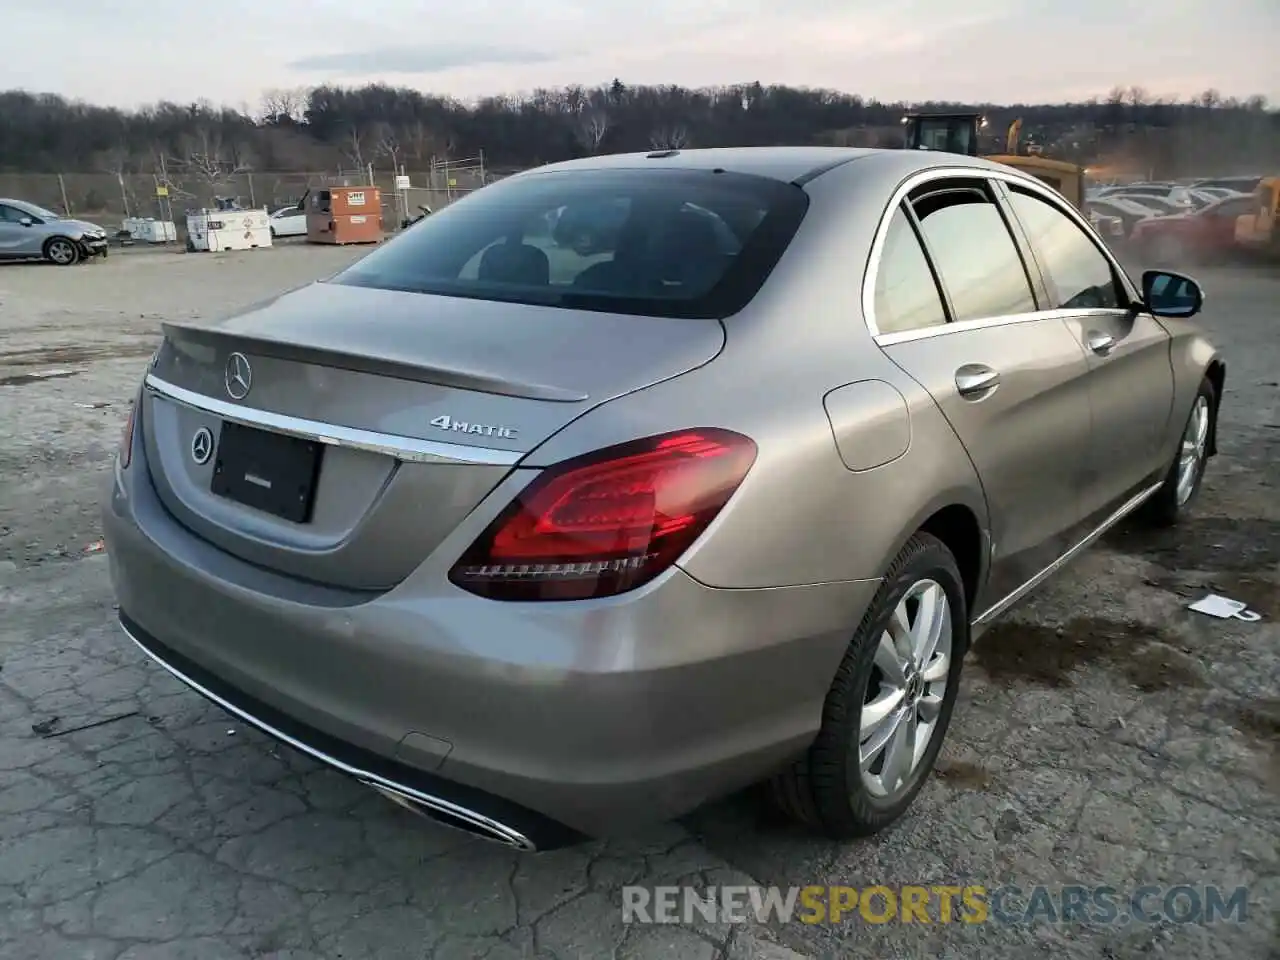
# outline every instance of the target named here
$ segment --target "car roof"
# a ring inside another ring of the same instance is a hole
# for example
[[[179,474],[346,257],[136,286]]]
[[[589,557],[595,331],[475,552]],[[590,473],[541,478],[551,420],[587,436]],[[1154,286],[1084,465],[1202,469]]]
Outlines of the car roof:
[[[10,205],[27,211],[42,210],[47,209],[29,201],[18,199],[0,197],[0,204]]]
[[[853,162],[864,163],[879,175],[909,176],[916,172],[941,167],[971,167],[977,170],[1008,170],[1012,168],[980,158],[932,151],[808,146],[774,146],[689,149],[603,155],[581,158],[547,165],[522,172],[517,177],[549,172],[584,170],[634,169],[653,166],[691,170],[721,170],[770,178],[786,182],[803,184],[838,166]]]

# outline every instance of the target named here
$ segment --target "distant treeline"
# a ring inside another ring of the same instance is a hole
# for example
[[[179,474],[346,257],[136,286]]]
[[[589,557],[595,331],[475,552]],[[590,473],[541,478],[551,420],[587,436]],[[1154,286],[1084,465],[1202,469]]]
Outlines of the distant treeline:
[[[372,85],[353,89],[330,86],[267,92],[254,112],[202,104],[162,103],[134,112],[70,101],[56,95],[13,91],[0,93],[0,171],[15,173],[90,172],[116,174],[184,173],[212,179],[242,172],[303,170],[426,167],[433,157],[458,159],[483,156],[490,169],[516,169],[587,154],[665,148],[779,144],[900,145],[900,117],[910,107],[836,91],[753,84],[697,89],[674,86],[629,86],[617,80],[593,89],[577,87],[490,98],[471,103],[406,88]],[[1154,98],[1136,86],[1081,103],[1025,105],[935,103],[911,105],[910,109],[984,111],[991,148],[1001,146],[1008,123],[1021,117],[1023,134],[1044,144],[1046,152],[1083,162],[1120,162],[1169,176],[1191,173],[1267,172],[1280,163],[1280,111],[1268,108],[1265,98],[1225,99],[1212,90],[1182,103]]]

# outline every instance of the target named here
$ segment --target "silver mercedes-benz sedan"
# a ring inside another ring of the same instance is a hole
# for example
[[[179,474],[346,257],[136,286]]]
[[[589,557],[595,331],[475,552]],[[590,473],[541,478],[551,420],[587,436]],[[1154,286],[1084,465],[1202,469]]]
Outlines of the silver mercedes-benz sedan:
[[[992,621],[1128,514],[1171,525],[1189,508],[1214,447],[1225,364],[1189,322],[1204,298],[1191,278],[1150,271],[1135,285],[1082,216],[1045,184],[988,161],[928,152],[761,147],[597,157],[516,174],[438,212],[342,272],[218,322],[169,323],[134,404],[105,506],[105,533],[123,629],[143,650],[181,680],[250,724],[440,821],[523,849],[542,849],[685,813],[705,801],[766,778],[789,813],[837,839],[872,833],[903,815],[930,771],[951,718],[965,649]]]

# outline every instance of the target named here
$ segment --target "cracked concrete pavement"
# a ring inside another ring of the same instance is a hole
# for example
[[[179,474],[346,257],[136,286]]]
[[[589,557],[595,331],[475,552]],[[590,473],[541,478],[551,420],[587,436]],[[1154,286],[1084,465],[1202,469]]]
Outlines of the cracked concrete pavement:
[[[284,245],[271,251],[203,257],[141,252],[69,271],[33,265],[0,270],[0,957],[214,960],[225,958],[673,958],[767,960],[865,955],[883,957],[1274,958],[1280,956],[1274,909],[1280,889],[1280,468],[1280,273],[1227,268],[1199,271],[1210,295],[1204,321],[1230,363],[1220,447],[1193,521],[1172,534],[1119,530],[985,638],[973,651],[941,766],[902,825],[870,842],[833,844],[781,823],[751,791],[628,839],[534,856],[519,855],[436,827],[235,722],[147,662],[116,629],[105,558],[96,550],[98,502],[130,396],[163,317],[216,312],[331,272],[357,253]],[[1017,883],[1248,885],[1250,913],[1243,924],[1126,926],[907,924],[626,926],[619,891],[625,885]],[[1265,618],[1258,623],[1209,620],[1184,610],[1206,588],[1248,600]]]

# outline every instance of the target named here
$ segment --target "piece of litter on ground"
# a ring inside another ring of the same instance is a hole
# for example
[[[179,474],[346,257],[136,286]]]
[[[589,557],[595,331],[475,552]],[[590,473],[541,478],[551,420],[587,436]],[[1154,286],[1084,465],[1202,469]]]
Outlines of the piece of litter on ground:
[[[90,403],[76,402],[74,406],[84,409],[101,409],[111,405],[107,402],[96,402]]]
[[[87,554],[99,552],[103,551],[105,548],[105,544],[103,540],[98,540],[85,547],[83,552]]]
[[[235,729],[229,729],[225,732],[227,736],[233,736],[237,733]]]
[[[1255,622],[1261,619],[1261,614],[1250,610],[1245,602],[1236,600],[1216,594],[1210,593],[1188,606],[1190,610],[1220,619],[1236,619],[1248,622]]]
[[[46,736],[54,730],[60,721],[60,717],[56,716],[52,716],[44,720],[31,724],[31,729],[33,733],[39,736]]]

